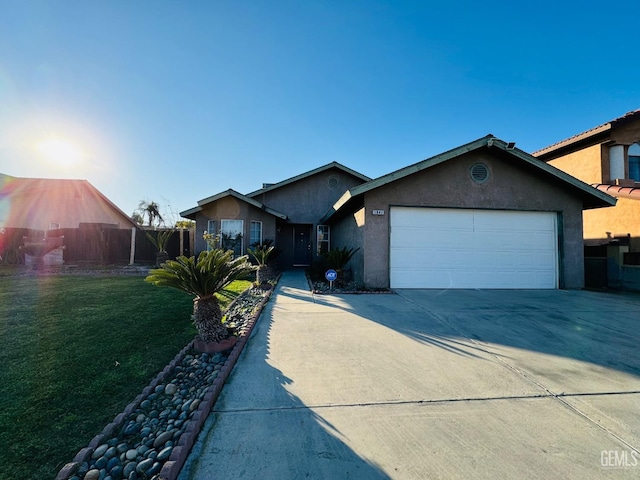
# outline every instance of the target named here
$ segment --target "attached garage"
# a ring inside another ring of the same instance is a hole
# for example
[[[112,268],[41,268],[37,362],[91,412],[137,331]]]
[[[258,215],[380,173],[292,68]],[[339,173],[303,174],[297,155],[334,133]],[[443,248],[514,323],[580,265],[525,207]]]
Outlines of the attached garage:
[[[581,213],[585,210],[615,205],[615,199],[489,134],[482,138],[354,187],[345,193],[320,222],[331,227],[331,246],[360,247],[349,263],[355,281],[370,288],[495,289],[535,289],[580,288],[584,287],[584,261]]]
[[[558,253],[557,212],[547,212],[405,207],[390,207],[390,288],[422,288],[453,289],[476,288],[499,289],[553,289],[558,287]]]

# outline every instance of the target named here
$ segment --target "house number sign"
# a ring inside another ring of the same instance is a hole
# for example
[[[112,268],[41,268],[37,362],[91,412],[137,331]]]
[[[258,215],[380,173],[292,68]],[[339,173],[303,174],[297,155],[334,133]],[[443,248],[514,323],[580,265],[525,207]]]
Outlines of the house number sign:
[[[384,210],[377,209],[379,210],[373,210],[372,213],[373,215],[377,215],[381,216],[385,214]]]

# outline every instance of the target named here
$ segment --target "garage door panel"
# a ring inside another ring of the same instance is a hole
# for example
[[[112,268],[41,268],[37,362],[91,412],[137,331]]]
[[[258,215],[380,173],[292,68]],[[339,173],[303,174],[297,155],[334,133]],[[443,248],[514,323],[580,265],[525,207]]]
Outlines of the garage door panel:
[[[390,241],[390,280],[392,288],[557,288],[557,218],[554,212],[534,212],[392,207],[390,211],[391,236]]]

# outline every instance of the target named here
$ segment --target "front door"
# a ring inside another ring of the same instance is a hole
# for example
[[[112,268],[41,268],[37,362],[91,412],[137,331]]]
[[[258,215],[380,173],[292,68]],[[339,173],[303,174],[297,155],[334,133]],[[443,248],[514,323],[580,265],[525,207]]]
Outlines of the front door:
[[[311,226],[298,225],[293,227],[294,243],[294,266],[309,266],[311,263]]]

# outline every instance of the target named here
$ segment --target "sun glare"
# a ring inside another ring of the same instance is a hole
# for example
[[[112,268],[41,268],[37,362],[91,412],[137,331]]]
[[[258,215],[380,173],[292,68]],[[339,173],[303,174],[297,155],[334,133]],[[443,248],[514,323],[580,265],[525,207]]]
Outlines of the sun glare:
[[[70,141],[59,137],[50,137],[37,144],[37,150],[45,160],[59,167],[66,168],[80,164],[84,156],[82,151],[77,145]]]

